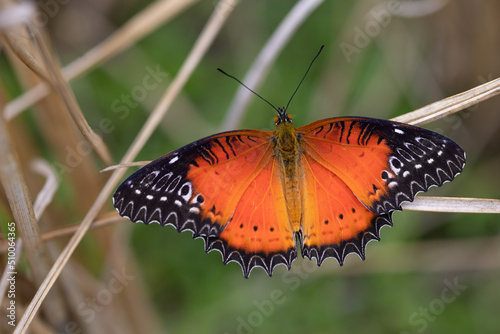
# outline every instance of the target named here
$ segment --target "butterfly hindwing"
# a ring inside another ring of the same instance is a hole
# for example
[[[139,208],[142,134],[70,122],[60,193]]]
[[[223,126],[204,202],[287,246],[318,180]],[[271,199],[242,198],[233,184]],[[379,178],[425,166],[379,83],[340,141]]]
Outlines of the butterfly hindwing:
[[[355,251],[363,260],[364,258],[366,244],[373,239],[378,240],[381,227],[385,225],[392,226],[391,214],[377,215],[366,208],[356,197],[350,188],[336,175],[323,166],[306,153],[302,159],[306,188],[304,192],[305,200],[301,238],[302,255],[311,259],[315,257],[319,266],[327,257],[334,257],[342,265],[346,256],[350,253]]]
[[[260,266],[271,276],[273,268],[281,262],[289,268],[296,257],[295,235],[289,223],[283,189],[279,179],[279,168],[276,159],[272,159],[248,187],[239,201],[230,222],[221,234],[217,237],[211,238],[207,244],[210,249],[217,249],[222,253],[224,262],[235,261],[241,265],[246,278],[253,267]]]

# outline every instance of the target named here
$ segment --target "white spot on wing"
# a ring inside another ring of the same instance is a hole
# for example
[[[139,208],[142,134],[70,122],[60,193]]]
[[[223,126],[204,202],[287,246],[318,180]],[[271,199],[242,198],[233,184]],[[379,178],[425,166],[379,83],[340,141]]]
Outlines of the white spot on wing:
[[[141,191],[137,189],[136,188],[135,193],[139,195],[140,193],[141,195]]]
[[[196,207],[191,207],[189,210],[190,214],[191,213],[199,214],[200,213],[200,209]]]
[[[395,128],[394,131],[395,132],[399,134],[404,134],[404,131],[398,128]]]
[[[178,162],[179,157],[177,156],[173,157],[169,162],[169,164],[172,164],[176,162],[177,160]]]
[[[145,197],[149,200],[152,200],[154,197],[152,195],[148,195]]]
[[[167,197],[166,196],[162,196],[160,199],[160,201],[167,201]]]

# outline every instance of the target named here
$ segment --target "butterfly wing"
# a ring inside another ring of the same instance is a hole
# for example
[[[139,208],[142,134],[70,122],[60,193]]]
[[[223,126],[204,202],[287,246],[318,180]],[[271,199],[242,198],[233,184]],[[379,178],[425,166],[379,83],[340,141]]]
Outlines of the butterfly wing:
[[[242,267],[244,276],[248,277],[251,270],[256,266],[260,266],[271,276],[274,267],[280,263],[285,264],[289,269],[296,256],[295,234],[289,222],[283,188],[280,181],[278,163],[276,159],[271,159],[247,188],[241,197],[234,211],[231,221],[218,237],[210,237],[207,243],[208,250],[215,249],[221,252],[225,263],[232,261],[239,263]]]
[[[401,210],[401,203],[413,200],[417,193],[452,180],[463,168],[465,161],[465,153],[458,145],[449,139],[431,131],[409,125],[377,119],[349,117],[351,118],[332,118],[311,123],[298,129],[303,152],[302,165],[304,166],[306,201],[302,234],[302,250],[304,255],[310,258],[315,257],[320,264],[325,257],[335,257],[342,264],[345,257],[349,252],[357,252],[363,259],[365,244],[372,239],[379,240],[379,231],[382,226],[391,224],[391,211]]]
[[[134,222],[142,222],[146,224],[157,222],[163,225],[173,225],[178,231],[191,230],[194,238],[200,237],[204,239],[207,252],[214,249],[222,252],[224,263],[234,261],[240,264],[246,277],[254,266],[262,266],[270,274],[275,264],[284,263],[289,267],[296,255],[293,233],[288,222],[283,196],[283,191],[276,173],[276,161],[272,155],[272,132],[247,130],[222,133],[202,139],[170,153],[154,161],[133,174],[119,186],[113,197],[115,207],[122,216],[127,217]]]
[[[304,167],[305,189],[305,200],[301,238],[302,255],[309,258],[316,258],[319,266],[327,257],[334,257],[342,265],[346,256],[353,251],[358,254],[364,259],[365,246],[372,239],[379,240],[379,232],[381,227],[385,225],[392,225],[391,218],[391,213],[380,215],[375,214],[365,207],[357,198],[347,184],[342,181],[337,175],[326,168],[308,154],[304,154],[302,161]]]

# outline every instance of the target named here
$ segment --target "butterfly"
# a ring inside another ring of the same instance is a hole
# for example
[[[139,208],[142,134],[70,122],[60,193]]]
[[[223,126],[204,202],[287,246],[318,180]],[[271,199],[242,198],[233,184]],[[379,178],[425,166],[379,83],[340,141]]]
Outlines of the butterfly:
[[[113,197],[114,206],[120,214],[134,222],[153,223],[173,226],[179,231],[191,230],[194,238],[203,238],[206,252],[217,250],[222,254],[224,264],[238,262],[246,279],[254,267],[262,267],[270,277],[274,267],[283,263],[289,270],[296,256],[298,245],[303,257],[316,260],[318,266],[327,258],[333,257],[342,265],[348,253],[357,253],[363,260],[368,241],[380,239],[380,229],[386,225],[392,226],[391,214],[400,209],[403,202],[412,202],[417,193],[451,180],[463,170],[466,154],[458,144],[439,134],[422,128],[380,119],[357,117],[327,118],[296,128],[285,108],[278,108],[274,131],[242,130],[219,133],[196,141],[167,154],[135,172],[118,187]]]

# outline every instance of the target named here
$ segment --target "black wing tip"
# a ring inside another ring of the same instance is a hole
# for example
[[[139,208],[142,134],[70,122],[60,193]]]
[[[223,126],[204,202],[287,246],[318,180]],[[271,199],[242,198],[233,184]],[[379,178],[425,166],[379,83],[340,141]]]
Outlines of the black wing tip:
[[[231,262],[235,262],[239,264],[242,269],[243,274],[245,278],[249,278],[251,272],[255,267],[260,267],[271,277],[275,267],[281,264],[286,266],[289,271],[292,264],[297,256],[297,252],[295,248],[291,248],[283,252],[268,254],[259,252],[255,253],[246,253],[232,247],[228,246],[226,242],[216,237],[210,237],[208,238],[204,238],[205,242],[205,250],[207,253],[215,250],[221,253],[223,261],[225,265]]]
[[[369,209],[373,212],[380,215],[393,211],[402,211],[401,204],[408,202],[413,202],[418,193],[427,191],[434,186],[439,187],[445,183],[453,181],[464,169],[466,161],[466,153],[460,146],[452,140],[439,134],[423,129],[424,131],[428,131],[433,136],[439,136],[440,140],[436,145],[441,145],[439,150],[445,159],[441,158],[437,155],[431,155],[426,152],[425,158],[413,161],[403,161],[406,159],[401,155],[396,157],[408,165],[420,165],[418,171],[416,168],[412,171],[416,176],[408,180],[403,176],[397,176],[393,179],[387,180],[387,184],[394,180],[399,183],[394,189],[390,189],[391,196],[384,196],[380,201],[373,203]],[[429,167],[422,166],[427,159],[428,162],[438,160],[435,166]],[[394,153],[397,151],[397,147],[391,147]],[[429,149],[429,147],[420,146],[420,149]],[[432,138],[425,138],[429,143]]]
[[[304,246],[302,249],[302,256],[311,260],[315,258],[319,267],[327,258],[335,258],[341,267],[344,265],[347,255],[354,253],[358,255],[363,260],[365,260],[365,252],[368,243],[373,240],[380,241],[380,231],[383,226],[392,226],[392,212],[390,212],[385,214],[375,217],[369,229],[362,232],[356,237],[345,241],[340,244],[324,245],[319,247],[315,246]]]

